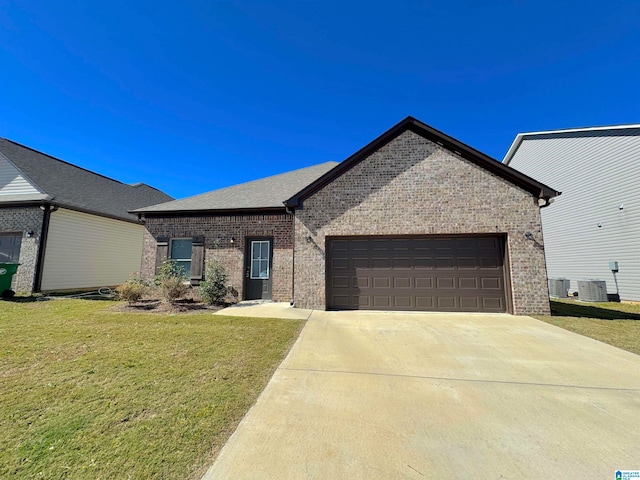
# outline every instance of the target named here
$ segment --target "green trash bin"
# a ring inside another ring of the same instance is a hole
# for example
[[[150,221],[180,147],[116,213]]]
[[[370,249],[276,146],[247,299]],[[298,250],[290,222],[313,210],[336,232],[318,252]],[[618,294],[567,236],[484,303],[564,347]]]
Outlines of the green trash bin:
[[[18,263],[8,263],[0,262],[0,297],[4,298],[8,298],[12,297],[16,293],[11,289],[12,277],[16,272],[19,265]]]

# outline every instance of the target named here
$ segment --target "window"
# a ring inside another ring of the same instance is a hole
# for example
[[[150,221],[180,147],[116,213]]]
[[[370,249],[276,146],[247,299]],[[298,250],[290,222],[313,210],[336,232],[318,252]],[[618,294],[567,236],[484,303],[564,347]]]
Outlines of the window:
[[[251,241],[251,266],[250,279],[269,279],[269,258],[270,254],[269,249],[269,241]]]
[[[0,262],[12,262],[16,263],[19,261],[19,257],[22,238],[22,233],[0,233]]]
[[[186,239],[172,239],[169,258],[176,261],[177,265],[182,268],[186,277],[190,279],[191,273],[191,263],[193,242],[191,238]]]

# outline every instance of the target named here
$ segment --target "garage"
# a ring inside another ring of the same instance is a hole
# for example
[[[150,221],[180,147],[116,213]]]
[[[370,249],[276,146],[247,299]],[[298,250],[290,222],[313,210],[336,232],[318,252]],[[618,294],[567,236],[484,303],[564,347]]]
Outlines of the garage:
[[[326,246],[326,296],[328,309],[371,310],[505,312],[507,308],[507,290],[505,282],[505,238],[500,235],[436,236],[381,237],[371,236],[326,237]]]

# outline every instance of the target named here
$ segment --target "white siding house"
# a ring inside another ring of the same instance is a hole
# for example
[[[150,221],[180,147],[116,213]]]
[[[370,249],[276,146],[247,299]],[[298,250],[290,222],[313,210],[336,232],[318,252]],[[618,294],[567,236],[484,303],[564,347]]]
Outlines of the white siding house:
[[[12,280],[12,290],[22,292],[87,289],[122,284],[133,271],[140,269],[144,227],[136,214],[130,214],[130,210],[172,200],[170,196],[142,183],[128,185],[53,157],[6,139],[0,138],[0,262],[16,262],[20,265]]]
[[[525,133],[518,135],[504,158],[504,163],[544,183],[551,184],[563,193],[548,207],[541,210],[548,274],[549,278],[568,278],[571,282],[571,290],[577,291],[577,281],[587,279],[605,280],[609,294],[617,293],[613,274],[609,268],[609,261],[619,262],[618,284],[621,299],[640,301],[640,125],[617,126]]]

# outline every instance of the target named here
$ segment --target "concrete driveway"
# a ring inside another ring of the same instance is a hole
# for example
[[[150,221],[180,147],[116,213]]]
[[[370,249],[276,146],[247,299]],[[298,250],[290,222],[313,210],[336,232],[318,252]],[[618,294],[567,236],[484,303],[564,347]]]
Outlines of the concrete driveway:
[[[419,314],[344,312],[313,312],[293,349],[207,473],[204,479],[484,479],[541,479],[545,478],[614,479],[616,469],[640,469],[640,357],[527,317],[472,314]]]

